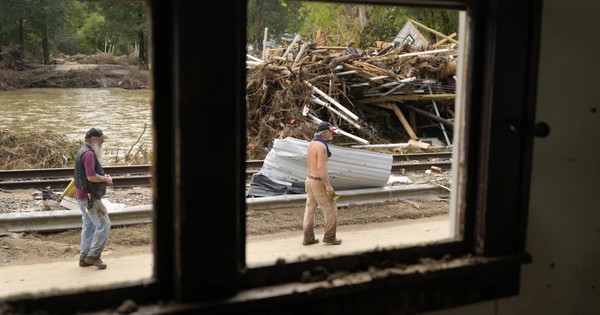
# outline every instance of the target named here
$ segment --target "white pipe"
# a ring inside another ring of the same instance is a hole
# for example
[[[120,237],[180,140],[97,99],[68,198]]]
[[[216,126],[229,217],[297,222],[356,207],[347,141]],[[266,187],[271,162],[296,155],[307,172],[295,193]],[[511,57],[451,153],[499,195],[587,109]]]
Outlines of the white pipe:
[[[264,61],[259,58],[253,56],[249,54],[246,55],[246,56],[254,61],[261,63]]]
[[[353,113],[328,95],[319,89],[317,88],[307,81],[303,81],[316,92],[322,96],[327,100],[336,106],[343,111],[353,119],[358,121],[358,116]]]
[[[299,41],[301,35],[297,34],[296,35],[292,42],[288,47],[284,53],[283,56],[287,61],[287,56],[288,54],[296,43]]]
[[[348,137],[353,139],[361,143],[365,144],[369,144],[369,141],[356,136],[344,131],[339,128],[334,129],[334,133],[341,134]],[[322,121],[322,120],[315,116],[309,113],[306,115],[311,118],[316,124],[320,124]]]
[[[325,102],[316,97],[313,94],[311,100],[315,103],[317,104],[325,107],[341,117],[343,119],[354,126],[359,129],[361,129],[361,126],[355,122],[350,119],[346,116],[338,111],[330,105],[330,103]]]
[[[263,43],[262,60],[266,60],[267,56],[268,56],[267,51],[267,47],[268,35],[267,37],[268,32],[268,28],[266,27],[265,26],[264,32]]]

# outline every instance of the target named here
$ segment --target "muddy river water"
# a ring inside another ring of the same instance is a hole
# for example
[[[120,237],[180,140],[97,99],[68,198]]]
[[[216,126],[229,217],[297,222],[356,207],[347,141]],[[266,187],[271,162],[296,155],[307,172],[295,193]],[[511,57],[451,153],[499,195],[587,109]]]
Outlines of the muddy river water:
[[[134,145],[144,145],[147,149],[152,149],[152,117],[151,100],[152,90],[101,89],[81,88],[66,89],[40,88],[38,89],[22,89],[10,91],[0,91],[0,130],[8,129],[15,132],[38,131],[42,130],[66,136],[70,141],[83,140],[86,131],[93,126],[100,127],[109,138],[104,144],[107,153],[128,150]]]

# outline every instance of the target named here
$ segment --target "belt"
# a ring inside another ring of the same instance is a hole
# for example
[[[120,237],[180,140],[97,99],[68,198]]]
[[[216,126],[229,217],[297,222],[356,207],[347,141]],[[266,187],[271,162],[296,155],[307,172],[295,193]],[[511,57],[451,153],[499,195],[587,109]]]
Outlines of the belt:
[[[321,180],[321,178],[319,177],[317,177],[309,175],[308,176],[309,179],[317,180]]]

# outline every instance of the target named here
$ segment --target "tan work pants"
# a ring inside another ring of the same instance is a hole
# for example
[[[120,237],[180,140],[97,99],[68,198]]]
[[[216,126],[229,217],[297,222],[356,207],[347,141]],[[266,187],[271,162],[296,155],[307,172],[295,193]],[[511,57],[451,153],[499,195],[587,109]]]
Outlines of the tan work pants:
[[[327,194],[326,188],[323,182],[319,180],[307,178],[305,181],[305,188],[307,195],[303,222],[304,240],[307,241],[315,240],[314,227],[315,211],[317,207],[320,208],[324,216],[324,241],[336,239],[336,231],[338,211],[337,206],[331,195]]]

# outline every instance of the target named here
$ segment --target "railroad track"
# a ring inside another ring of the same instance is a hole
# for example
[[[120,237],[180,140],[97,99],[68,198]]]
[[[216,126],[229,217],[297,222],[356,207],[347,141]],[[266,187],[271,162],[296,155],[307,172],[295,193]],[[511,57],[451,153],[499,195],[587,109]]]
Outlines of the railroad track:
[[[41,189],[49,187],[53,189],[65,189],[73,178],[73,168],[51,168],[49,169],[13,170],[0,171],[0,189],[27,189],[32,188]],[[399,173],[421,171],[429,169],[433,166],[446,170],[451,169],[451,153],[421,153],[417,154],[405,154],[393,155],[392,169],[392,173]],[[113,187],[149,186],[153,180],[150,173],[150,165],[135,165],[131,166],[108,166],[104,168],[106,173],[113,177]],[[246,165],[247,169],[246,173],[248,180],[255,173],[259,172],[263,164],[263,160],[247,160]]]
[[[53,210],[51,211],[43,211],[0,213],[0,226],[10,232],[57,232],[72,229],[81,229],[81,214],[79,210]],[[432,184],[418,184],[409,186],[395,186],[376,189],[371,188],[345,191],[338,192],[341,197],[337,203],[340,207],[352,205],[375,204],[393,200],[426,200],[445,199],[449,198],[449,192],[438,185]],[[246,206],[248,211],[257,211],[290,208],[303,209],[307,197],[302,194],[288,194],[290,195],[255,198],[246,198]],[[122,208],[109,209],[112,226],[122,226],[153,222],[153,205],[139,205]]]
[[[48,187],[55,189],[62,189],[66,188],[73,178],[73,168],[50,168],[48,169],[12,170],[0,171],[0,189],[26,189],[31,188],[42,189]],[[113,187],[147,186],[151,184],[150,165],[136,165],[134,166],[120,166],[104,167],[105,171],[113,177]]]

